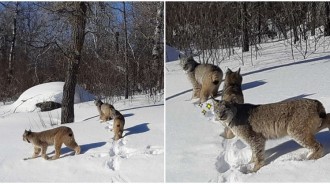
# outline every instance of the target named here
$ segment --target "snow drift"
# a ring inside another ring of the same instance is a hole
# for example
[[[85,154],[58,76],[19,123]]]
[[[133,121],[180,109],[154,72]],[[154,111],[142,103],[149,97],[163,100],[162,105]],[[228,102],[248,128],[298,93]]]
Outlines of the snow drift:
[[[21,94],[19,98],[10,106],[11,112],[29,112],[34,111],[37,109],[35,105],[37,103],[47,101],[53,101],[58,103],[62,103],[64,82],[49,82],[51,83],[46,83],[37,85],[30,88]],[[77,84],[74,97],[74,104],[78,103],[90,101],[96,98]]]

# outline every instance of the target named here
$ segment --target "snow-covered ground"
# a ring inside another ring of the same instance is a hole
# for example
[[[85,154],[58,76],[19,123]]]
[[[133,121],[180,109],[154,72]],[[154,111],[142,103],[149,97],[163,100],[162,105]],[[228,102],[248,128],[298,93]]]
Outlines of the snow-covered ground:
[[[218,135],[225,129],[220,123],[216,122],[211,118],[205,117],[201,112],[201,108],[193,104],[194,100],[190,100],[192,93],[192,87],[186,76],[179,65],[179,61],[166,62],[166,182],[173,182],[330,182],[329,172],[330,168],[330,133],[326,128],[316,135],[317,139],[323,144],[325,151],[325,156],[317,160],[305,160],[308,150],[300,146],[288,137],[276,140],[266,141],[266,165],[256,173],[244,174],[244,172],[252,166],[247,164],[252,155],[249,147],[237,137],[231,140],[226,140]],[[330,51],[328,39],[323,40],[316,51],[304,59],[298,50],[294,50],[295,61],[293,60],[290,46],[283,41],[265,44],[261,45],[257,59],[253,55],[251,63],[251,52],[245,54],[243,67],[240,54],[233,56],[220,64],[221,69],[225,72],[228,67],[235,71],[240,67],[243,78],[243,95],[246,103],[258,104],[271,103],[293,98],[309,98],[316,99],[322,102],[327,112],[330,112]],[[220,89],[224,88],[222,83]]]
[[[156,103],[149,103],[145,96],[141,95],[128,100],[122,100],[113,104],[125,117],[124,137],[117,142],[112,141],[113,133],[111,129],[112,120],[104,123],[100,123],[97,110],[92,100],[91,101],[75,104],[75,122],[63,125],[70,127],[73,131],[77,142],[81,147],[81,155],[73,155],[71,150],[62,145],[61,158],[53,161],[49,161],[39,158],[28,160],[22,160],[33,155],[33,145],[23,141],[22,136],[25,129],[30,129],[37,132],[56,127],[60,120],[61,109],[57,109],[47,112],[39,112],[36,110],[32,112],[22,112],[12,111],[16,102],[10,105],[0,106],[0,182],[164,182],[164,105],[163,101]],[[59,96],[53,97],[51,95],[60,95],[56,91],[58,83],[48,83],[46,88],[39,87],[36,94],[44,94],[37,97],[50,96],[46,99],[58,99]],[[42,99],[26,100],[24,106],[29,107],[37,101],[42,101]],[[54,153],[54,147],[50,146],[47,152],[51,157]],[[22,94],[20,98],[25,99],[32,93],[28,92]],[[77,102],[82,102],[83,98],[81,95]]]

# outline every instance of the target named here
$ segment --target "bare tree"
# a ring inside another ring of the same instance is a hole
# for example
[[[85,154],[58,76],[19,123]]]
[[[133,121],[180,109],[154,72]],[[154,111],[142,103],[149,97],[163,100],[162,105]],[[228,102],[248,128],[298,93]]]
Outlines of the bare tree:
[[[10,49],[8,61],[8,84],[10,85],[13,79],[13,65],[15,53],[16,38],[17,32],[17,18],[18,14],[19,2],[16,2],[15,5],[13,20],[12,25],[12,37],[10,47]]]
[[[125,38],[124,53],[125,70],[125,99],[128,99],[129,91],[129,79],[128,74],[129,76],[129,71],[128,54],[128,36],[127,31],[128,33],[127,27],[126,10],[126,4],[127,3],[123,2],[123,11],[124,27]]]
[[[84,42],[85,34],[85,30],[87,15],[86,17],[87,11],[87,6],[86,2],[76,2],[72,5],[74,6],[73,17],[73,30],[72,38],[74,43],[73,45],[74,49],[73,58],[69,60],[66,76],[65,83],[63,89],[62,111],[61,112],[61,124],[74,122],[74,99],[75,89],[77,81],[77,77],[79,68],[79,65],[81,61],[81,54]]]
[[[163,24],[162,26],[163,16],[164,6],[163,2],[158,2],[157,7],[156,21],[156,25],[154,35],[154,39],[153,37],[154,43],[152,51],[152,55],[154,60],[154,65],[156,65],[157,70],[154,71],[161,71],[160,75],[159,73],[158,81],[163,81],[163,69],[162,71],[163,65],[160,63],[162,63],[163,57],[162,52],[163,54],[162,44],[161,39],[162,41],[162,32]],[[160,91],[162,88],[163,84],[158,84],[158,90]]]
[[[324,36],[330,36],[330,7],[329,2],[324,2],[325,6],[325,17],[326,15],[325,21],[326,19],[325,23],[324,28],[325,26],[324,31]]]
[[[249,51],[249,34],[247,25],[248,21],[247,4],[247,2],[242,2],[242,8],[241,12],[242,11],[241,15],[242,23],[242,51],[245,52]]]

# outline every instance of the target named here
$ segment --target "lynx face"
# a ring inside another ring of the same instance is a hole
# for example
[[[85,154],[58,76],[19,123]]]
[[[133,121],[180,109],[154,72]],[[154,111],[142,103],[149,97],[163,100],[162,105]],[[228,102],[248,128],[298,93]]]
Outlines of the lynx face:
[[[30,129],[28,132],[26,129],[23,135],[23,141],[29,142],[27,138],[27,136],[31,133]]]
[[[101,100],[94,100],[94,104],[99,107],[100,106],[103,104]]]
[[[240,74],[240,69],[235,72],[231,71],[233,70],[228,69],[226,73],[225,79],[225,83],[229,85],[232,84],[237,84],[235,85],[240,84],[241,86],[242,82],[242,76]]]
[[[214,100],[213,99],[214,105],[214,112],[217,118],[224,124],[228,126],[234,117],[236,112],[235,111],[234,107],[229,102],[221,100],[222,101]]]
[[[197,62],[192,58],[194,57],[189,57],[187,58],[180,58],[180,65],[183,69],[185,73],[192,72],[195,68],[197,64]]]

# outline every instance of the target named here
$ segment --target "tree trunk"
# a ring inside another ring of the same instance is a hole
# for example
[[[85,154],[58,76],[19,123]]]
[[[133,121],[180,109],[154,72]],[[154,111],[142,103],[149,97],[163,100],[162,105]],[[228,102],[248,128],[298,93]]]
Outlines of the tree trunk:
[[[330,36],[330,19],[329,14],[330,16],[330,11],[329,2],[324,2],[325,4],[325,10],[326,20],[325,24],[324,28],[325,26],[324,32],[324,36]]]
[[[128,47],[127,49],[128,41],[127,30],[126,13],[126,4],[127,3],[123,2],[123,12],[124,24],[125,40],[124,53],[125,51],[124,55],[125,65],[125,99],[128,99],[129,87],[129,80],[128,82],[129,78],[128,77],[129,73],[128,54]]]
[[[156,21],[156,26],[154,34],[154,44],[152,52],[152,55],[154,59],[158,59],[162,57],[162,52],[161,37],[162,29],[163,11],[164,7],[163,2],[158,2],[157,10]]]
[[[242,2],[242,32],[242,51],[245,52],[249,51],[249,38],[247,24],[248,20],[247,7],[247,2]]]
[[[261,41],[261,33],[262,35],[261,30],[261,5],[262,3],[261,2],[257,2],[258,12],[258,16],[257,14],[258,20],[258,42],[260,45]]]
[[[316,20],[317,20],[316,13],[316,2],[312,2],[312,8],[311,13],[312,11],[311,15],[312,13],[311,17],[312,21],[311,19],[311,36],[315,36]]]
[[[294,44],[298,43],[296,42],[299,41],[297,26],[297,23],[296,18],[294,12],[291,13],[292,21],[293,32],[294,40]],[[292,7],[296,7],[295,6],[294,2],[291,3],[293,3]]]
[[[61,114],[61,122],[62,124],[74,122],[74,101],[75,87],[76,85],[79,66],[81,59],[81,53],[83,46],[84,42],[85,32],[86,18],[87,6],[85,2],[76,2],[74,6],[76,7],[74,14],[73,30],[74,54],[73,59],[69,60],[68,69],[66,75],[65,83],[63,89],[62,109]]]
[[[163,51],[161,42],[162,38],[162,32],[163,24],[162,26],[163,14],[164,6],[163,2],[158,2],[157,8],[156,23],[157,21],[156,26],[154,34],[154,44],[152,52],[153,59],[157,69],[158,72],[161,66],[162,66],[161,62],[163,62],[163,54],[162,56]],[[161,81],[163,80],[163,72],[162,72],[157,76],[159,76],[158,81],[158,91],[161,91],[163,85]]]
[[[11,42],[9,55],[8,62],[8,73],[7,78],[9,86],[12,82],[13,78],[13,63],[15,52],[16,37],[17,33],[17,24],[18,8],[19,4],[20,3],[16,2],[15,13],[14,13],[12,29],[12,38]]]

